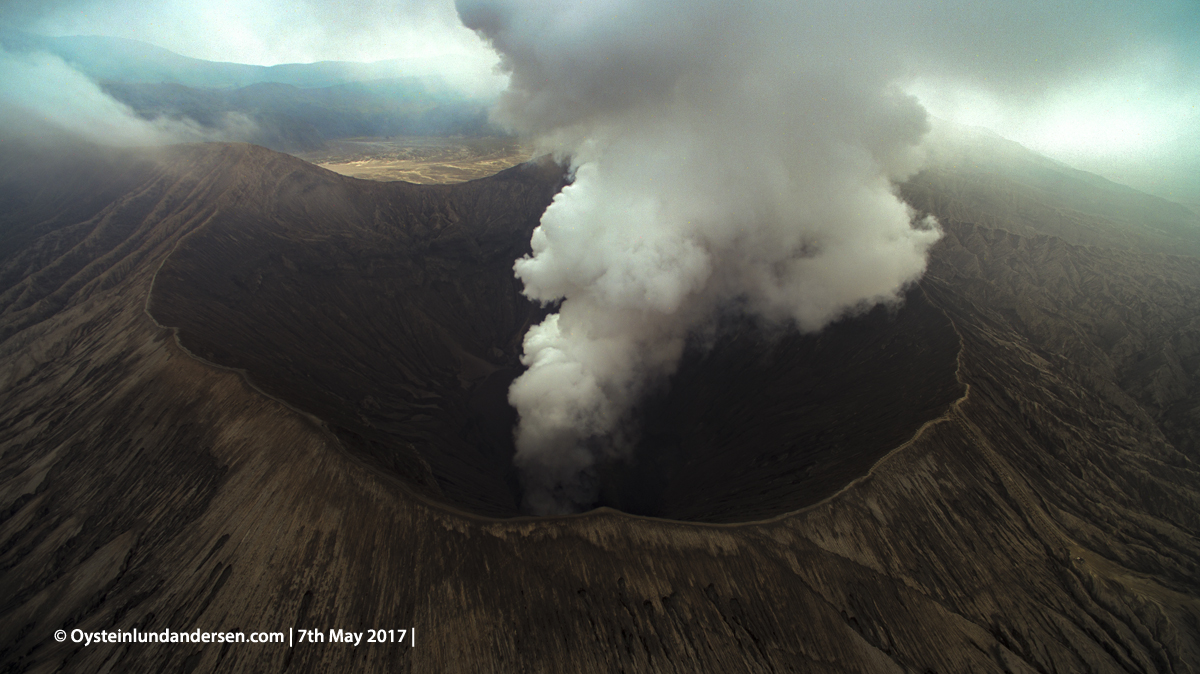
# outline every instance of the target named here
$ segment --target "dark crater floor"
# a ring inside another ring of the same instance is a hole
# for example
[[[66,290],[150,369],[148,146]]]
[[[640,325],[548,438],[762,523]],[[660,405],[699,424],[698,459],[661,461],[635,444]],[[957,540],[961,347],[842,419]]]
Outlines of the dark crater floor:
[[[695,350],[688,355],[668,387],[640,410],[641,439],[632,461],[611,465],[603,472],[601,502],[627,512],[681,520],[734,522],[764,519],[817,503],[866,473],[885,454],[908,440],[924,423],[941,415],[964,391],[955,374],[959,340],[949,320],[927,300],[920,288],[911,290],[898,312],[877,307],[867,315],[843,320],[814,335],[766,333],[744,323],[727,330],[711,350]]]
[[[350,452],[405,481],[418,492],[459,509],[493,517],[520,516],[521,490],[512,462],[515,413],[505,400],[509,383],[520,373],[520,341],[526,329],[546,314],[524,298],[512,273],[512,261],[528,251],[529,234],[563,182],[558,168],[531,163],[490,178],[448,187],[355,181],[298,167],[266,206],[221,208],[207,225],[181,243],[158,273],[149,308],[159,323],[178,328],[181,341],[192,353],[222,365],[243,369],[258,388],[321,419]],[[632,459],[600,467],[600,505],[642,515],[707,522],[751,522],[817,503],[868,471],[873,464],[963,394],[955,373],[959,343],[951,323],[917,288],[910,290],[903,308],[847,319],[816,335],[767,335],[750,325],[725,330],[712,349],[691,352],[667,388],[638,411],[642,437]]]

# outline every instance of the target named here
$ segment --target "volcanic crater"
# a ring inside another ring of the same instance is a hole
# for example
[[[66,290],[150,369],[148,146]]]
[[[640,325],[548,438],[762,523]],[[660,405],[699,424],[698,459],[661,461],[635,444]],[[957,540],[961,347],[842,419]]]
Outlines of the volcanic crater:
[[[312,416],[350,452],[400,479],[420,495],[461,511],[489,517],[521,517],[522,486],[513,463],[516,413],[507,401],[508,386],[520,373],[521,336],[550,311],[525,299],[511,269],[515,259],[529,252],[530,233],[565,179],[561,168],[548,162],[521,165],[480,182],[428,186],[343,180],[296,162],[270,211],[221,210],[179,244],[159,269],[147,308],[160,324],[176,328],[179,342],[193,354],[214,364],[241,370],[260,391]],[[899,310],[880,307],[812,334],[761,329],[744,320],[725,322],[714,344],[690,350],[678,372],[636,412],[639,440],[631,456],[597,465],[598,506],[638,515],[702,522],[741,522],[765,519],[817,503],[868,472],[874,463],[947,409],[964,392],[955,375],[958,341],[951,322],[914,285]]]
[[[638,410],[642,442],[630,461],[601,467],[598,504],[666,520],[601,509],[583,517],[521,519],[505,391],[518,372],[520,336],[547,311],[522,300],[512,270],[541,214],[564,184],[561,168],[533,163],[459,186],[419,186],[353,180],[260,147],[217,144],[135,151],[12,142],[0,152],[0,499],[0,671],[476,671],[501,666],[510,671],[1189,672],[1200,659],[1199,638],[1200,259],[1200,227],[1190,210],[1024,155],[921,174],[901,188],[907,202],[939,218],[945,237],[931,250],[927,272],[898,311],[876,310],[810,336],[762,331],[731,318],[708,349],[693,350],[664,390]],[[163,648],[55,641],[54,630],[295,630],[350,626],[417,625],[417,648]]]

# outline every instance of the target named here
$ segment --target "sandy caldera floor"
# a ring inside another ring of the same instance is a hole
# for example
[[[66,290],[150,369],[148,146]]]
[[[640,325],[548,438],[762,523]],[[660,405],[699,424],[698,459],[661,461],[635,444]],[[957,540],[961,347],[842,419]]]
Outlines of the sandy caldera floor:
[[[326,150],[297,154],[302,159],[346,176],[381,181],[404,181],[421,184],[437,184],[458,183],[488,176],[531,159],[531,148],[512,138],[483,137],[479,138],[449,138],[407,136],[342,138],[328,141]]]

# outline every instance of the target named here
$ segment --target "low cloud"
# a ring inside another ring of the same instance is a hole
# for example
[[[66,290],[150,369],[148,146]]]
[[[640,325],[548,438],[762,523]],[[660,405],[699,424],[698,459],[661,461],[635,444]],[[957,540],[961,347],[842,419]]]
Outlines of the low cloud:
[[[175,119],[164,117],[144,119],[127,106],[109,96],[93,81],[56,56],[42,52],[0,53],[0,118],[10,134],[44,133],[49,129],[105,145],[122,146],[146,146],[215,140],[237,140],[252,137],[256,129],[254,122],[240,113],[226,115],[219,126],[203,126],[188,118]]]

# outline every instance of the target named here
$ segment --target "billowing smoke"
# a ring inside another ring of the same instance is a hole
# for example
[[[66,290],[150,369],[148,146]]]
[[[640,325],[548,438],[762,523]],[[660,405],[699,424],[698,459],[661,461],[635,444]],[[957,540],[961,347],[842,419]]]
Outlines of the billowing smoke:
[[[203,126],[188,118],[175,119],[164,117],[145,119],[103,91],[98,84],[56,56],[43,52],[11,53],[0,49],[0,123],[4,127],[0,134],[23,136],[48,132],[64,133],[96,143],[118,146],[143,146],[215,140],[239,140],[252,138],[258,126],[244,114],[228,114],[219,126]]]
[[[639,0],[598,3],[562,3],[546,0],[457,0],[461,20],[492,42],[512,80],[494,113],[496,120],[571,162],[575,180],[550,205],[532,239],[533,253],[514,267],[530,299],[561,302],[561,309],[525,336],[523,361],[529,368],[511,387],[509,399],[520,415],[515,444],[529,511],[539,514],[574,512],[592,505],[596,496],[595,465],[630,450],[629,413],[646,391],[675,371],[689,336],[730,305],[765,320],[813,332],[840,317],[896,300],[903,287],[919,278],[939,231],[932,221],[914,222],[914,215],[895,195],[893,184],[919,167],[918,145],[928,126],[924,110],[894,85],[897,64],[853,29],[856,18],[848,7]]]

